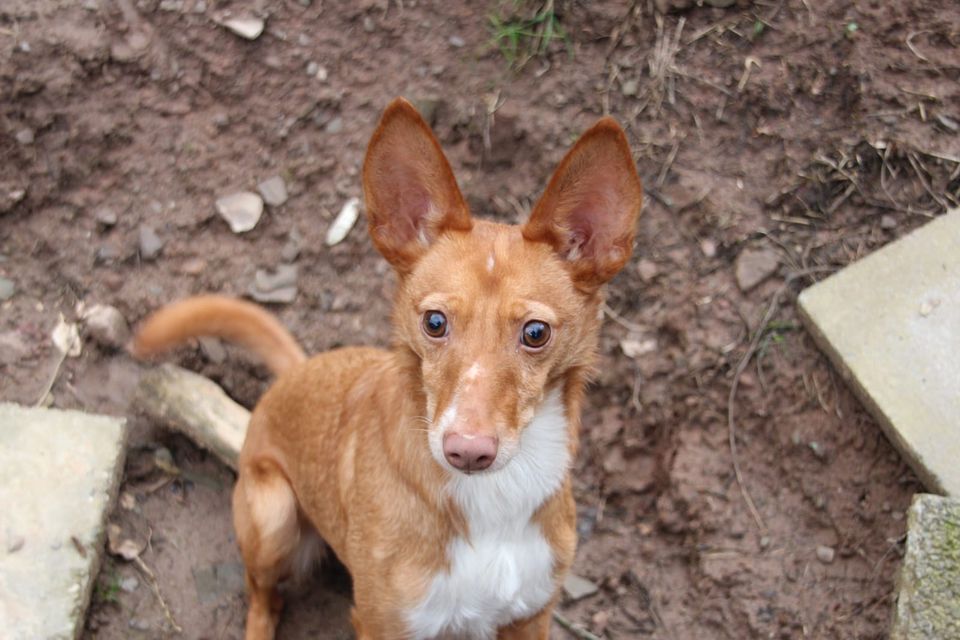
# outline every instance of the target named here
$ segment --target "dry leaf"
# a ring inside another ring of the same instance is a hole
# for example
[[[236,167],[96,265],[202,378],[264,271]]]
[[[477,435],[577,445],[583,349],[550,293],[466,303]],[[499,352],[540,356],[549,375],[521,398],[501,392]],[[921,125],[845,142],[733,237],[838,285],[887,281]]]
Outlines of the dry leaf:
[[[52,341],[59,351],[70,357],[78,357],[82,351],[82,343],[80,339],[78,328],[76,324],[67,322],[62,314],[60,314],[58,323],[51,334]]]

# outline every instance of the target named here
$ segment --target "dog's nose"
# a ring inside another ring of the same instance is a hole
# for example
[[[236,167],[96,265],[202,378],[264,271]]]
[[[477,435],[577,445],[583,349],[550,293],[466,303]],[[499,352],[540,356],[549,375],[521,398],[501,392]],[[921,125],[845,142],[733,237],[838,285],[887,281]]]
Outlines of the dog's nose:
[[[467,472],[481,471],[491,466],[495,459],[498,451],[498,442],[496,438],[491,436],[469,435],[462,435],[458,433],[449,433],[444,436],[443,445],[443,452],[446,459],[456,469]]]

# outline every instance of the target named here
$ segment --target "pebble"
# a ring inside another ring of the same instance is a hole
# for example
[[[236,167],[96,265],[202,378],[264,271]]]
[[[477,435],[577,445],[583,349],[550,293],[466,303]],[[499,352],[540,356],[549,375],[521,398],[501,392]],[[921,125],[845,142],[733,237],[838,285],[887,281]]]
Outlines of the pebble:
[[[319,64],[314,61],[311,61],[307,63],[306,72],[308,76],[314,76],[318,73],[319,69]]]
[[[281,258],[286,263],[292,263],[299,257],[302,238],[301,234],[295,229],[290,232],[288,240],[281,251]]]
[[[339,116],[332,119],[326,124],[325,129],[326,133],[333,134],[340,133],[343,129],[343,119]]]
[[[834,548],[827,546],[821,545],[817,547],[816,552],[817,559],[824,564],[831,564],[835,558],[835,552]]]
[[[252,230],[257,224],[263,212],[263,200],[256,194],[248,192],[239,192],[219,198],[215,204],[216,209],[220,216],[225,219],[234,233],[242,233]]]
[[[638,91],[638,82],[634,79],[630,79],[625,81],[624,81],[621,87],[621,93],[625,96],[636,96]]]
[[[261,182],[256,186],[265,203],[272,207],[281,206],[287,201],[288,197],[287,189],[284,181],[281,176],[273,176]]]
[[[124,592],[129,593],[133,593],[139,586],[139,580],[133,576],[122,578],[119,582],[119,586]]]
[[[464,39],[457,35],[452,35],[448,40],[450,45],[456,48],[462,48],[466,44]]]
[[[643,282],[648,283],[654,280],[659,275],[659,269],[656,263],[647,259],[641,259],[637,265],[637,269],[641,279]]]
[[[142,619],[136,618],[131,618],[128,622],[128,626],[132,629],[140,631],[150,631],[150,623]]]
[[[376,26],[374,20],[369,16],[364,16],[363,21],[363,28],[366,33],[371,33],[375,30]]]
[[[14,294],[16,290],[15,282],[6,278],[0,277],[0,301],[5,301],[11,298]]]
[[[15,135],[17,142],[25,146],[33,144],[35,139],[35,135],[33,130],[29,128],[25,128],[18,131]]]
[[[248,40],[255,40],[262,34],[265,24],[263,20],[258,18],[233,18],[224,21],[223,25],[235,34]]]
[[[183,274],[194,276],[201,274],[207,268],[207,262],[201,258],[191,258],[182,263],[180,270]]]
[[[156,232],[152,227],[145,225],[141,225],[139,231],[139,249],[140,255],[143,260],[150,261],[155,260],[162,250],[164,244]]]
[[[266,303],[292,303],[296,298],[298,292],[297,287],[297,267],[293,265],[279,265],[273,273],[261,269],[256,271],[254,282],[249,289],[249,295],[256,301]]]
[[[563,586],[564,591],[569,599],[574,600],[578,600],[592,595],[598,592],[598,588],[596,584],[591,581],[572,573],[567,575],[564,581]]]
[[[111,305],[96,304],[83,314],[83,318],[87,335],[100,345],[112,349],[122,349],[130,339],[130,331],[128,323],[120,311]]]
[[[329,228],[326,237],[326,242],[327,246],[334,246],[344,240],[355,224],[359,214],[360,200],[355,197],[346,201],[341,210]]]
[[[117,224],[118,220],[118,217],[115,211],[107,207],[99,207],[94,214],[94,218],[99,225],[105,228],[110,228]]]
[[[882,229],[889,230],[895,229],[897,226],[897,221],[893,216],[889,215],[883,215],[880,219],[880,226]]]
[[[780,263],[779,257],[774,250],[763,248],[758,249],[748,248],[742,251],[736,259],[735,272],[738,287],[745,293],[751,290],[773,275],[778,270]]]
[[[717,253],[717,246],[715,241],[709,238],[701,240],[700,244],[700,248],[705,257],[710,258],[714,258]]]

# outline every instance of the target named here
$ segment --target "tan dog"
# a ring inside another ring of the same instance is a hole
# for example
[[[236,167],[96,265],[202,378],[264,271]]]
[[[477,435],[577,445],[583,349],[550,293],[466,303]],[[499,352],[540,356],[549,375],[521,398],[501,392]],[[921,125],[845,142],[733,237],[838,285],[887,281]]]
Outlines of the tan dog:
[[[353,622],[359,639],[429,638],[548,638],[552,611],[576,546],[575,509],[568,473],[577,448],[581,401],[595,357],[603,286],[630,258],[642,190],[623,131],[607,117],[586,132],[562,161],[525,226],[511,226],[472,219],[448,163],[431,131],[411,105],[399,98],[388,106],[369,144],[362,174],[371,237],[379,252],[395,267],[399,282],[394,311],[395,338],[393,349],[345,348],[306,358],[291,336],[270,315],[248,303],[217,297],[192,298],[160,310],[141,328],[134,347],[139,356],[155,354],[192,337],[213,334],[239,342],[261,355],[280,377],[254,410],[241,454],[234,498],[234,523],[246,568],[250,604],[245,635],[249,639],[273,638],[280,610],[277,583],[308,566],[319,534],[351,572],[354,588]]]

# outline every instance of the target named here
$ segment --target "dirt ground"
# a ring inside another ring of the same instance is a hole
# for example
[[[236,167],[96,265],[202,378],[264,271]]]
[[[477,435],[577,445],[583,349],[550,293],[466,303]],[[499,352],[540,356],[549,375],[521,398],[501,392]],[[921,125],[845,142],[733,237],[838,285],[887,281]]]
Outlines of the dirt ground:
[[[245,295],[257,271],[293,261],[298,269],[296,300],[270,306],[311,352],[345,344],[387,344],[392,277],[366,237],[363,221],[335,248],[323,244],[330,221],[347,198],[360,195],[359,168],[367,139],[383,106],[396,94],[409,97],[428,113],[475,213],[506,221],[521,221],[570,141],[598,116],[611,112],[627,129],[647,194],[634,260],[610,285],[600,371],[585,411],[583,447],[575,472],[581,539],[575,572],[600,586],[597,594],[560,606],[565,619],[606,638],[885,638],[905,529],[904,512],[919,483],[797,322],[796,292],[954,206],[960,197],[960,6],[953,0],[778,0],[670,8],[695,2],[469,2],[285,0],[5,0],[0,7],[0,272],[16,289],[0,306],[0,399],[125,415],[132,426],[123,495],[112,517],[122,535],[146,545],[138,563],[107,556],[86,626],[88,638],[171,637],[177,624],[186,638],[240,638],[245,605],[228,507],[233,473],[189,442],[144,419],[129,404],[141,365],[87,340],[81,356],[60,361],[49,336],[60,315],[75,322],[78,304],[114,304],[132,325],[162,303],[202,291]],[[279,637],[349,638],[349,577],[328,567],[289,600]],[[265,369],[237,350],[214,343],[181,350],[173,359],[214,379],[250,407],[270,381]],[[214,200],[275,175],[285,179],[290,200],[267,210],[255,230],[238,236],[215,213]],[[523,35],[516,56],[493,45],[492,15],[507,27],[550,7],[563,34],[532,55]],[[267,29],[254,42],[237,37],[220,24],[229,16],[265,17]],[[734,472],[728,411],[732,407],[741,482]],[[150,247],[144,226],[155,232],[163,248]],[[770,275],[750,289],[746,280]]]

